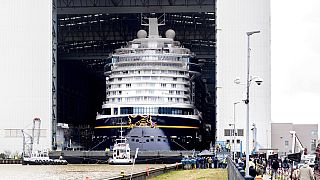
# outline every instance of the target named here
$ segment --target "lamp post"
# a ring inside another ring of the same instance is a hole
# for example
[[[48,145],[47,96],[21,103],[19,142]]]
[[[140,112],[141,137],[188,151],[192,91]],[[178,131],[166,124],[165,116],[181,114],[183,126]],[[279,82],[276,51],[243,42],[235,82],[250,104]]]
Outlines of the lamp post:
[[[236,145],[235,147],[236,141],[236,130],[235,132],[236,128],[235,125],[236,125],[235,121],[236,123],[236,104],[238,104],[241,102],[234,102],[233,113],[234,111],[234,124],[233,137],[233,141],[234,139],[233,144],[233,158],[235,161],[236,151],[236,147],[235,149]]]
[[[232,131],[231,127],[230,130],[230,140],[229,144],[230,150],[230,158],[232,156],[233,157],[232,151],[233,152],[231,149],[232,138],[233,140],[234,138],[234,133],[231,133]],[[229,126],[232,126],[233,125],[233,129],[234,131],[235,124],[232,124],[230,122]]]
[[[247,50],[247,80],[246,89],[247,91],[246,96],[245,103],[247,106],[247,113],[246,130],[246,167],[245,174],[246,172],[246,177],[250,177],[249,174],[249,90],[250,84],[252,80],[250,77],[250,36],[256,33],[260,33],[260,31],[252,31],[250,32],[246,32],[247,36],[248,43],[246,44],[248,45]]]

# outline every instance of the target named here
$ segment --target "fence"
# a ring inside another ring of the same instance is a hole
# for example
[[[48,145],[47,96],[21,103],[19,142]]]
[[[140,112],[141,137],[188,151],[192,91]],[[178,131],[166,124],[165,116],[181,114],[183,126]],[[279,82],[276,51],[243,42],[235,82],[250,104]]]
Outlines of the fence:
[[[232,159],[228,157],[227,159],[228,169],[228,180],[245,180],[245,179],[241,174],[239,170],[235,164],[232,160]]]
[[[147,170],[141,171],[142,172],[137,172],[133,173],[132,178],[132,180],[146,180],[148,176],[149,177],[152,177],[157,176],[161,174],[176,170],[183,168],[181,163],[177,163],[175,164],[169,165],[164,167]],[[129,180],[130,178],[130,174],[125,174],[115,177],[108,178],[108,180]]]

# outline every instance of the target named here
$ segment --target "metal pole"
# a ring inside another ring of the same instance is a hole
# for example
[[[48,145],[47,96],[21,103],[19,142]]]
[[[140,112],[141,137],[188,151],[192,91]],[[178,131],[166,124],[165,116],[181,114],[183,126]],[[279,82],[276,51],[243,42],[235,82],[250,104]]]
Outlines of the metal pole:
[[[240,103],[239,102],[235,102],[234,104],[234,124],[233,137],[234,141],[233,142],[233,148],[234,146],[233,151],[233,159],[235,160],[237,150],[236,152],[236,145],[235,147],[236,141],[236,130],[235,132],[236,128],[235,125],[236,125],[235,121],[236,123],[236,112],[235,111],[236,111],[235,107],[236,109],[236,104]]]
[[[228,147],[230,152],[230,157],[232,157],[231,145],[232,139],[233,138],[232,131],[231,126],[229,130],[230,130],[230,141],[228,146],[230,147]],[[229,124],[230,127],[232,124]]]
[[[247,85],[247,91],[245,103],[247,106],[247,112],[246,129],[246,171],[245,169],[246,176],[249,176],[249,95],[250,77],[250,44],[250,36],[247,32],[247,39],[248,43],[247,52]]]
[[[260,31],[251,31],[253,32],[248,32],[246,33],[248,38],[247,56],[247,91],[245,103],[247,106],[247,114],[246,131],[246,176],[249,177],[249,142],[250,142],[249,139],[249,89],[251,80],[250,77],[250,37],[251,35],[256,33],[260,33]]]

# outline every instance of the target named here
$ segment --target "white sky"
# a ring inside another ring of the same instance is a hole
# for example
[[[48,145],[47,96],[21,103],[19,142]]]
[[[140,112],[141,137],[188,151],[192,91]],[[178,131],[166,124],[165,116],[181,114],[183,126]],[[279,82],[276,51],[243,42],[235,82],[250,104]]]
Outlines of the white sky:
[[[272,73],[272,122],[279,122],[308,123],[314,123],[318,124],[320,121],[320,37],[320,0],[309,0],[305,1],[297,0],[271,0],[271,35]]]

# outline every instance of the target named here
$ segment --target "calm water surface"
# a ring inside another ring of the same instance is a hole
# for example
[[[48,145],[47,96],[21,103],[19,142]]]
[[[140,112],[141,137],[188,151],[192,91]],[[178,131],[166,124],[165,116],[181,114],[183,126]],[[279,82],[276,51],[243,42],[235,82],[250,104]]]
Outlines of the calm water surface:
[[[86,179],[87,176],[90,180],[95,179],[104,179],[106,178],[120,175],[120,172],[123,171],[127,174],[131,174],[131,165],[110,165],[104,164],[74,165],[29,165],[11,164],[13,165],[0,164],[0,179],[3,180],[16,180],[14,179],[21,180],[26,180],[30,179],[35,180],[41,179],[50,180],[64,180],[64,179],[68,180],[79,179],[79,180]],[[163,167],[163,164],[153,164],[149,165],[143,164],[136,164],[133,171],[135,172],[144,170],[148,167],[150,169],[158,167]]]

